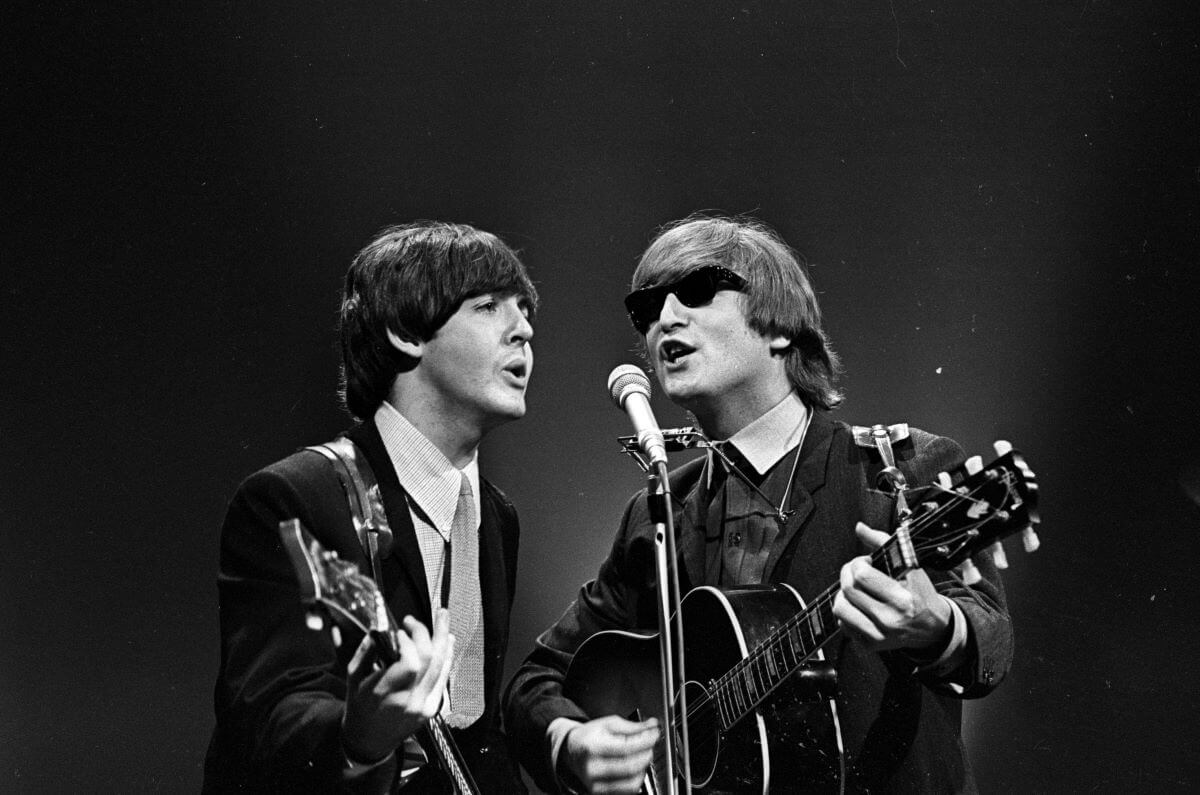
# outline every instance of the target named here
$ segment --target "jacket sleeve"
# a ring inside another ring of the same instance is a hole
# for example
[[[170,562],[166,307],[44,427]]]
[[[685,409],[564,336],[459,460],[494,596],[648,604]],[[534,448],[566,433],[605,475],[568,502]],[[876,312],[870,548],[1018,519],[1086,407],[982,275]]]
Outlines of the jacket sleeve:
[[[539,787],[551,793],[559,789],[552,767],[548,728],[556,718],[565,717],[586,722],[589,718],[579,707],[563,695],[563,684],[574,653],[586,639],[605,629],[637,629],[639,595],[645,583],[644,561],[638,553],[645,547],[635,530],[642,525],[638,518],[644,510],[644,501],[639,494],[631,500],[625,511],[620,531],[596,578],[582,586],[576,598],[557,621],[537,638],[534,647],[516,672],[504,695],[505,724],[517,756]]]
[[[358,640],[349,636],[341,649],[335,647],[329,631],[315,632],[308,628],[296,574],[280,540],[279,521],[297,517],[328,547],[361,565],[361,552],[345,543],[351,532],[330,536],[330,528],[349,522],[348,510],[330,471],[328,478],[317,464],[286,467],[287,462],[303,461],[306,453],[255,474],[244,483],[230,503],[222,530],[218,590],[223,658],[216,692],[218,729],[233,757],[240,760],[242,780],[255,790],[387,792],[396,773],[395,756],[375,767],[351,769],[343,755],[340,732],[346,688],[344,667]]]
[[[965,647],[955,656],[951,666],[920,666],[916,672],[919,679],[934,691],[960,698],[977,698],[989,694],[1007,674],[1013,658],[1013,633],[1004,590],[999,573],[989,553],[983,552],[972,559],[983,578],[969,586],[956,571],[943,572],[927,570],[938,592],[955,601],[967,623]],[[911,470],[910,483],[919,484],[933,481],[939,471],[947,471],[960,464],[965,458],[961,446],[949,439],[913,430],[915,453],[907,469]],[[889,665],[913,666],[912,658],[902,653],[884,655]]]

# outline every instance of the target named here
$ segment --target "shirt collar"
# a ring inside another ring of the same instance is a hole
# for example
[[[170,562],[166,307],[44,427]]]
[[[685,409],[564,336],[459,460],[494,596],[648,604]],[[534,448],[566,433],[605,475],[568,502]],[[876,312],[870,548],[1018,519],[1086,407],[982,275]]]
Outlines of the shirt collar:
[[[764,474],[776,464],[790,451],[796,448],[803,440],[810,416],[810,412],[797,393],[793,391],[771,409],[733,435],[729,440],[759,475]]]
[[[406,418],[388,402],[383,401],[377,410],[374,418],[384,445],[401,484],[411,499],[443,537],[448,537],[456,510],[462,475],[466,475],[471,484],[475,506],[475,516],[478,522],[480,515],[480,496],[477,451],[463,470],[458,470],[440,450]]]

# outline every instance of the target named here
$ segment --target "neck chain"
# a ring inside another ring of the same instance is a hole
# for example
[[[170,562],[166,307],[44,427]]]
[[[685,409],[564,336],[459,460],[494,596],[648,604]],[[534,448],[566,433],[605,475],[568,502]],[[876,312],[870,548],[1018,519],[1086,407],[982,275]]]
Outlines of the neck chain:
[[[799,430],[797,443],[794,449],[794,456],[791,471],[788,477],[784,493],[778,506],[773,505],[765,493],[756,485],[736,466],[722,448],[709,441],[706,446],[721,459],[727,470],[732,471],[739,479],[753,490],[770,507],[774,509],[776,517],[781,524],[786,523],[787,519],[794,513],[794,509],[785,509],[789,499],[802,448],[812,416],[813,411],[809,408],[798,426]]]

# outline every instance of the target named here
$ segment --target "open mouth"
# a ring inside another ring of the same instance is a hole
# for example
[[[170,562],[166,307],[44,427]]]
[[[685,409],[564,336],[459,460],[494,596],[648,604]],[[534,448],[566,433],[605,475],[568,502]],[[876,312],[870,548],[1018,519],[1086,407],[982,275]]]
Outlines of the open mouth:
[[[677,340],[666,340],[659,347],[660,357],[666,364],[673,364],[694,351],[694,348]]]
[[[517,379],[523,381],[526,377],[528,370],[526,363],[523,361],[516,361],[507,365],[502,369],[506,372],[512,375]]]

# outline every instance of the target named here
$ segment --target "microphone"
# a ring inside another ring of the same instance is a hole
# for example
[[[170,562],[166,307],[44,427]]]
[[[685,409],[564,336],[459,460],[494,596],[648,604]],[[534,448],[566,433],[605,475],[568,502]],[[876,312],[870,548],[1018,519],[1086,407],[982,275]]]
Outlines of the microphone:
[[[651,392],[650,381],[644,372],[637,366],[626,364],[613,369],[608,379],[608,389],[615,404],[626,412],[632,421],[638,444],[653,465],[667,462],[664,437],[653,415],[649,400]]]

